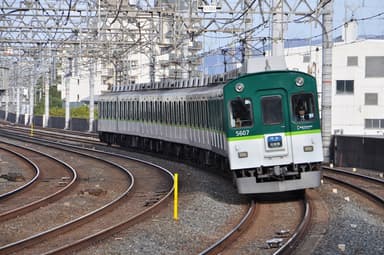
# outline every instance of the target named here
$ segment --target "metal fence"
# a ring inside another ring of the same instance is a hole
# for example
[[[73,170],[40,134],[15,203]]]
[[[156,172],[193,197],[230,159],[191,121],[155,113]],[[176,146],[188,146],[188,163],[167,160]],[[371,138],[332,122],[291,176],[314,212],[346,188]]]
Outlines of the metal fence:
[[[332,149],[332,153],[333,161],[335,166],[350,167],[362,168],[378,170],[384,172],[384,136],[358,136],[338,135],[333,137]]]
[[[77,118],[71,118],[69,122],[69,130],[78,131],[82,131],[86,132],[89,131],[89,119]],[[26,123],[25,120],[25,115],[20,115],[17,121],[16,120],[16,114],[14,113],[8,112],[8,116],[6,120],[5,119],[5,112],[2,110],[0,110],[0,119],[3,120],[13,123],[23,125]],[[63,117],[50,117],[48,121],[48,128],[64,129],[65,127],[65,118]],[[43,116],[34,116],[33,121],[33,125],[38,127],[42,127],[43,125]],[[97,121],[96,119],[93,123],[93,132],[97,132]]]

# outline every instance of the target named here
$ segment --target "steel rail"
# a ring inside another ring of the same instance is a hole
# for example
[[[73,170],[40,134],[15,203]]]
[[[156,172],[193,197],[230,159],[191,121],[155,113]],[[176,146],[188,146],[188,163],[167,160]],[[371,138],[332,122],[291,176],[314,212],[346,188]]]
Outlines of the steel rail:
[[[11,214],[15,214],[16,212],[19,216],[22,212],[25,212],[34,208],[39,207],[53,199],[53,198],[63,194],[71,188],[72,186],[76,181],[78,177],[77,173],[75,169],[65,162],[50,155],[36,150],[31,148],[26,148],[22,146],[17,145],[2,141],[2,143],[12,146],[28,150],[44,156],[49,158],[62,164],[65,168],[71,170],[69,171],[72,176],[72,180],[62,189],[58,190],[58,191],[40,199],[32,202],[21,207],[6,212],[2,214],[0,214],[0,220],[3,220],[8,218]]]
[[[198,254],[201,255],[216,254],[220,250],[224,248],[224,246],[229,244],[234,237],[234,236],[239,234],[246,229],[247,226],[252,218],[251,216],[254,214],[256,205],[254,201],[252,199],[252,201],[247,212],[241,220],[233,229],[220,239],[212,245],[201,252]]]
[[[79,240],[74,243],[68,244],[46,253],[44,254],[51,254],[62,253],[77,249],[81,246],[86,244],[86,243],[95,241],[113,233],[122,230],[122,228],[138,223],[139,220],[147,215],[155,209],[161,207],[158,205],[164,204],[163,202],[171,196],[174,190],[173,185],[169,192],[161,199],[145,210],[133,216],[125,221],[111,227],[98,232],[98,233],[91,235]],[[132,157],[120,154],[89,149],[77,146],[69,145],[65,145],[61,143],[49,142],[56,145],[45,145],[52,147],[57,148],[56,144],[57,145],[75,148],[77,149],[101,153],[133,160],[155,167],[161,170],[167,174],[173,179],[173,174],[168,170],[162,167],[150,162]],[[69,227],[69,224],[75,224],[80,220],[91,216],[92,212],[79,218],[67,223],[62,225],[65,228]],[[55,228],[39,234],[34,237],[39,239],[44,238],[48,231],[51,232],[60,230],[59,226]],[[132,178],[132,182],[130,186],[127,191],[129,192],[133,187],[134,183],[133,175],[127,170],[126,170]],[[33,141],[38,144],[43,143],[41,139],[26,137],[29,139],[34,140],[38,140],[39,142]],[[105,205],[105,206],[93,212],[98,213],[103,209],[109,205]],[[68,151],[73,152],[79,153],[79,151],[68,149],[63,149]],[[2,249],[0,246],[0,254],[2,254]],[[86,155],[91,156],[85,153],[80,153]],[[98,156],[94,158],[99,159]],[[125,196],[124,193],[121,197]],[[30,244],[33,244],[32,240]],[[19,249],[24,247],[20,247]],[[114,164],[113,162],[110,163]]]
[[[341,180],[337,178],[329,176],[323,174],[323,178],[325,178],[329,179],[333,181],[349,187],[367,196],[372,198],[376,201],[380,203],[380,205],[384,207],[384,198],[377,195],[371,192],[370,191],[355,185],[346,181]],[[362,177],[361,177],[359,178],[364,178]],[[367,177],[366,175],[365,177]]]
[[[274,255],[293,254],[294,250],[306,232],[309,226],[311,220],[312,214],[312,206],[310,200],[308,200],[306,196],[305,196],[303,200],[304,209],[305,209],[304,215],[302,220],[300,224],[295,231],[291,237],[276,251],[272,254]]]
[[[35,173],[34,177],[29,181],[23,185],[15,189],[5,193],[1,194],[0,195],[0,200],[8,197],[22,190],[23,190],[31,185],[39,178],[40,174],[40,170],[38,166],[31,160],[23,155],[19,153],[4,147],[1,147],[1,150],[2,149],[9,152],[23,159],[28,162],[28,164],[32,165],[33,169],[34,169]],[[1,214],[0,217],[1,219]]]
[[[325,169],[329,171],[340,173],[346,174],[348,175],[361,177],[361,178],[370,180],[371,181],[377,182],[383,184],[384,184],[384,180],[370,176],[365,175],[348,171],[340,169],[334,168],[323,166],[323,169]]]
[[[55,227],[48,230],[29,237],[7,245],[0,247],[0,254],[5,254],[19,250],[25,247],[33,244],[44,239],[44,236],[50,234],[68,229],[74,225],[80,223],[86,219],[97,214],[101,214],[104,210],[111,206],[127,195],[132,189],[134,185],[134,178],[131,172],[125,168],[113,162],[99,158],[99,157],[76,151],[72,151],[68,149],[60,149],[64,150],[77,153],[87,157],[93,158],[100,161],[113,165],[115,167],[120,169],[128,175],[131,181],[131,183],[127,189],[115,199],[103,206],[80,217],[61,225]],[[17,139],[19,138],[11,137],[13,139]]]

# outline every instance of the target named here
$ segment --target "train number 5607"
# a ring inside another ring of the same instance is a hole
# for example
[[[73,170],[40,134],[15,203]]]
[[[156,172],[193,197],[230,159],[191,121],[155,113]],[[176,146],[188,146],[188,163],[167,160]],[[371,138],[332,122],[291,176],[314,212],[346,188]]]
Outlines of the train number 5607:
[[[239,130],[235,132],[236,136],[245,136],[249,135],[249,130]]]

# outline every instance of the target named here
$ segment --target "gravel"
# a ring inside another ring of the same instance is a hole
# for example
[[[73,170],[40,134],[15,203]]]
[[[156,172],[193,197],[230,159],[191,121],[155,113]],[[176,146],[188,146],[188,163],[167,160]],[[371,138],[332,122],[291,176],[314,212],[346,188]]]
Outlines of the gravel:
[[[384,254],[384,214],[383,209],[376,206],[365,198],[341,187],[333,184],[324,184],[319,190],[322,197],[327,203],[331,214],[328,230],[326,234],[317,247],[313,254],[318,255],[351,254],[358,254],[371,255]],[[337,188],[337,194],[332,190]]]
[[[179,221],[173,220],[173,205],[172,200],[167,208],[149,220],[136,225],[82,251],[77,252],[77,254],[197,254],[224,235],[244,213],[248,202],[246,197],[239,195],[229,180],[224,180],[216,174],[204,172],[189,166],[138,154],[133,155],[142,158],[148,158],[152,161],[179,173],[180,186]],[[325,183],[317,190],[329,208],[329,226],[327,231],[312,254],[318,255],[351,254],[360,254],[369,255],[384,254],[384,214],[382,208],[377,207],[360,196],[332,184]],[[332,193],[334,188],[338,188],[338,193]]]
[[[169,205],[154,217],[117,234],[110,238],[92,246],[85,250],[76,252],[76,254],[196,254],[202,251],[224,235],[237,223],[245,212],[248,202],[245,197],[239,195],[230,180],[226,180],[215,173],[209,172],[204,172],[193,167],[169,161],[138,154],[131,153],[129,154],[139,158],[148,159],[179,174],[179,218],[177,221],[173,219],[173,201],[169,201]]]

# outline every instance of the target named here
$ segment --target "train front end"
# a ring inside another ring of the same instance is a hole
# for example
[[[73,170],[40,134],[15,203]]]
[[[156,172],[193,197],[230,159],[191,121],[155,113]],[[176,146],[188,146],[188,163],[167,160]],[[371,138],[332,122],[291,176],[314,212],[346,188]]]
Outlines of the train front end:
[[[272,71],[245,75],[224,85],[224,112],[225,118],[224,123],[228,146],[228,156],[230,165],[239,193],[246,194],[281,192],[316,187],[320,185],[320,165],[323,159],[319,112],[316,83],[313,77],[305,73],[293,71]]]

